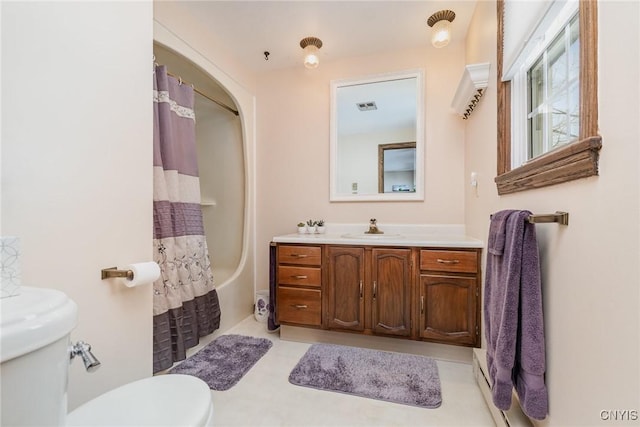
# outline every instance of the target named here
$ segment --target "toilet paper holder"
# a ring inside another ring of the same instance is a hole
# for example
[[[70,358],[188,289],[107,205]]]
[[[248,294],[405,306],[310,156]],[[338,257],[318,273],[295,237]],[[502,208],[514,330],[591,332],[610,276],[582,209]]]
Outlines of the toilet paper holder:
[[[128,280],[133,280],[134,274],[132,270],[118,270],[117,267],[113,267],[109,268],[101,269],[101,280],[112,278],[125,278]]]
[[[149,262],[133,263],[128,265],[123,269],[119,269],[116,267],[106,268],[101,270],[101,279],[119,278],[124,279],[121,283],[130,288],[149,284],[155,282],[161,275],[161,271],[160,266],[155,262],[151,261]]]

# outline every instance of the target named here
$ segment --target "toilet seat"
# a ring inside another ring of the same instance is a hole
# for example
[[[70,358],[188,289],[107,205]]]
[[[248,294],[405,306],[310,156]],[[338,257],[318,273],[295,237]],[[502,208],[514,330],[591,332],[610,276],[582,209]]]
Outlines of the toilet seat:
[[[211,398],[211,392],[207,384],[198,378],[187,375],[168,374],[143,379],[122,386],[106,393],[82,405],[67,415],[67,426],[165,426],[211,426],[213,422],[213,406]]]

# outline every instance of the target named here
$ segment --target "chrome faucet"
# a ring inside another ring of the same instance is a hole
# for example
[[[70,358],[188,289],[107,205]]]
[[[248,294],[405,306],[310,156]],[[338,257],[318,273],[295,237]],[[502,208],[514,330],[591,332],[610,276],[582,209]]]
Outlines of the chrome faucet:
[[[384,232],[379,230],[376,223],[377,220],[375,218],[371,218],[370,221],[369,230],[364,233],[367,234],[384,234]]]

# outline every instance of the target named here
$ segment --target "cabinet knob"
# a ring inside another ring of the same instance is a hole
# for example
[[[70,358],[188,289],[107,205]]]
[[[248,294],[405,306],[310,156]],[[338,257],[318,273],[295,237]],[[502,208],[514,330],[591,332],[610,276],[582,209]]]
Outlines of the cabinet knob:
[[[306,279],[309,277],[306,275],[293,275],[292,278],[297,279]]]
[[[307,254],[294,254],[296,253],[290,255],[293,257],[299,258],[303,258],[307,257]]]
[[[304,309],[308,308],[308,305],[304,304],[296,304],[292,305],[294,308],[299,309]]]

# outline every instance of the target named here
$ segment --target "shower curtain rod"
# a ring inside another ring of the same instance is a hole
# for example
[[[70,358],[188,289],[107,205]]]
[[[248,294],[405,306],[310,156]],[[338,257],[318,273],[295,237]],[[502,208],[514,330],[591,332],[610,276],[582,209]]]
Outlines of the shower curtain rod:
[[[212,98],[200,91],[192,84],[190,84],[195,92],[218,105],[223,108],[233,113],[234,115],[239,116],[239,112],[223,103]],[[180,76],[177,76],[169,72],[167,72],[168,75],[177,79],[178,79],[181,84],[189,84],[185,82],[184,82]]]

